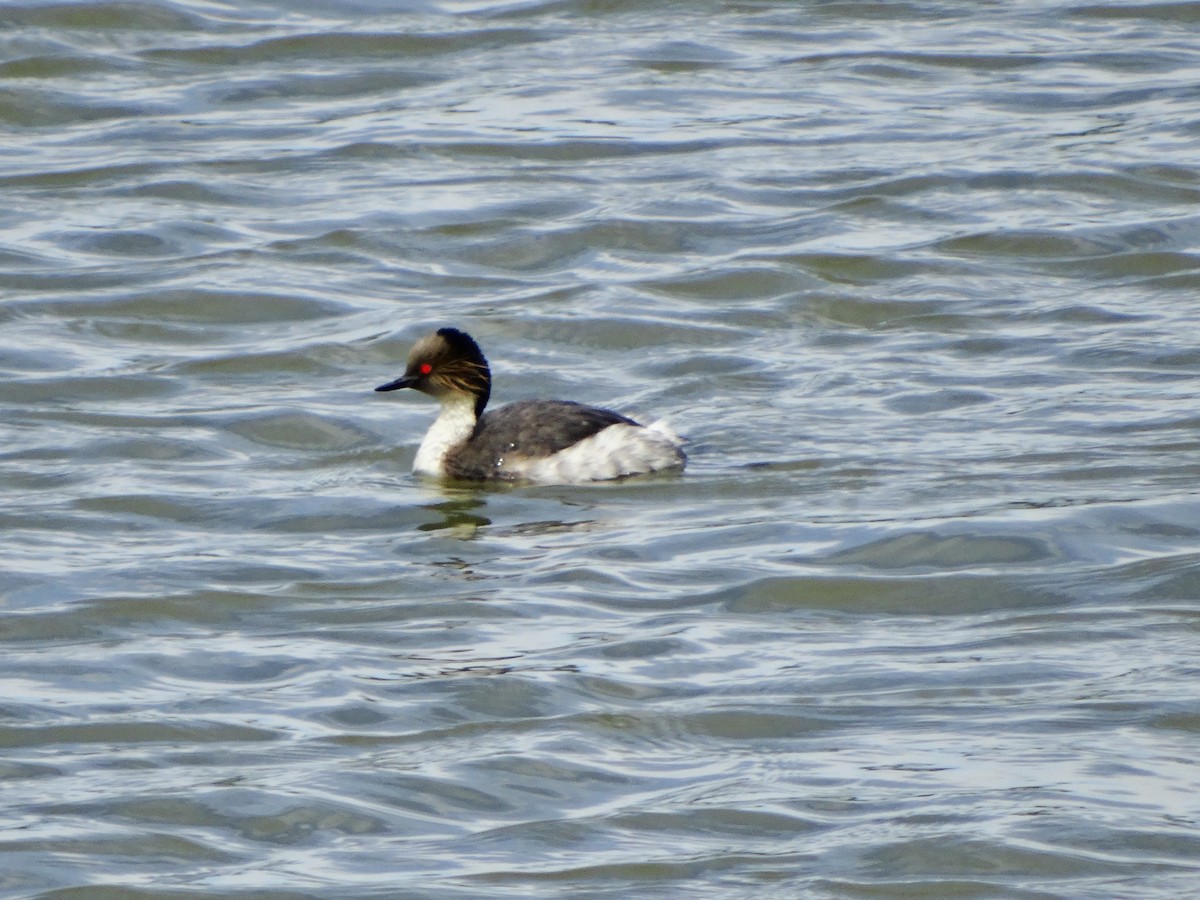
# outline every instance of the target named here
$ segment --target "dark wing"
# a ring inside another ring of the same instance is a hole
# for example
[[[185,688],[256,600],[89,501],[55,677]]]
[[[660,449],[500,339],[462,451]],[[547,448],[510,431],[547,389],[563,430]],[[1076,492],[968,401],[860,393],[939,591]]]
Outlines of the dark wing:
[[[535,400],[518,402],[484,414],[477,423],[474,434],[465,448],[456,454],[449,473],[454,477],[475,479],[495,477],[497,469],[505,458],[550,456],[614,424],[638,424],[633,420],[612,411],[568,401]]]

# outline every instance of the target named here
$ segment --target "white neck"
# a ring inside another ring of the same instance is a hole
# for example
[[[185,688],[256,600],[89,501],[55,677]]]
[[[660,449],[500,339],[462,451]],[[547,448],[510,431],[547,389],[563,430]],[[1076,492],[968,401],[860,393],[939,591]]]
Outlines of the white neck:
[[[442,398],[440,413],[422,440],[414,461],[413,470],[419,474],[442,477],[445,473],[445,462],[447,454],[470,437],[476,424],[475,396],[463,393],[451,393]]]

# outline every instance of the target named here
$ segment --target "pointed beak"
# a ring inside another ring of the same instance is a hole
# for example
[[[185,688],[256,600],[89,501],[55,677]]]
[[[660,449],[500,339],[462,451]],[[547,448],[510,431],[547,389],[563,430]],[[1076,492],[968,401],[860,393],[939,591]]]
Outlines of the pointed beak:
[[[416,383],[417,378],[405,375],[395,380],[379,386],[373,389],[378,392],[383,392],[396,390],[411,387]]]

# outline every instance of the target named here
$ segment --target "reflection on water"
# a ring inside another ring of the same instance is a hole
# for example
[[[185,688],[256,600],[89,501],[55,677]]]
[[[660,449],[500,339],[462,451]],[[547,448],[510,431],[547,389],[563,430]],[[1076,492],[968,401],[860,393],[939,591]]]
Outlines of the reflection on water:
[[[451,530],[456,537],[468,540],[478,536],[478,530],[492,524],[491,520],[475,511],[486,506],[482,499],[465,497],[437,503],[422,504],[422,508],[439,515],[438,520],[424,523],[418,526],[419,531]]]
[[[709,892],[726,896],[1110,896],[1133,884],[1139,897],[1191,895],[1200,854],[1194,684],[1200,527],[1197,454],[1195,63],[1190,6],[1024,5],[955,10],[927,5],[481,4],[25,3],[0,7],[0,373],[0,532],[1,895],[542,896]],[[441,324],[466,327],[493,349],[498,402],[557,396],[669,419],[690,441],[686,475],[580,487],[436,485],[408,474],[429,408],[371,402],[380,373],[397,370],[414,338]]]

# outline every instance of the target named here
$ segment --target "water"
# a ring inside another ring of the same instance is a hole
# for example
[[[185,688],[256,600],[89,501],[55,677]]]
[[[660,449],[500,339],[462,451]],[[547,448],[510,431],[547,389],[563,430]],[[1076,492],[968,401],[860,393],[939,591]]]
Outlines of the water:
[[[189,3],[10,3],[0,7],[0,422],[0,810],[0,895],[7,897],[1174,897],[1193,893],[1200,866],[1197,663],[1200,646],[1200,311],[1197,4],[553,3]],[[370,390],[398,373],[413,339],[445,323],[471,330],[494,362],[497,401],[558,395],[670,421],[691,439],[687,474],[607,486],[487,488],[422,484],[407,473],[433,404]]]

